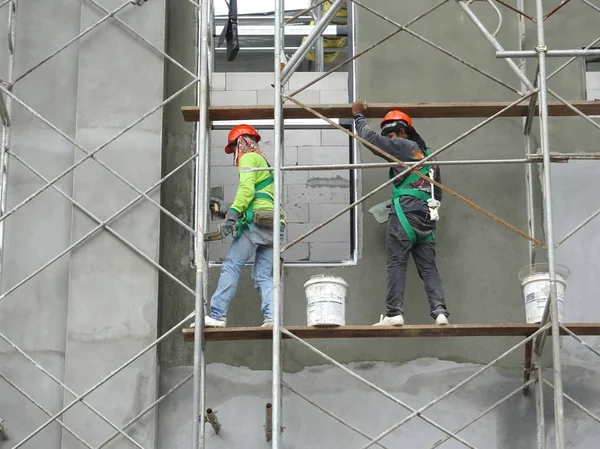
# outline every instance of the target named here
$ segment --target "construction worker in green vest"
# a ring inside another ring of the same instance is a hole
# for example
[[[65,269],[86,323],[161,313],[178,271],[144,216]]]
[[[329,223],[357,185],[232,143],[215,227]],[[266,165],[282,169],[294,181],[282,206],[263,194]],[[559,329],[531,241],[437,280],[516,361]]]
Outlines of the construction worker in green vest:
[[[419,276],[423,280],[430,307],[430,315],[439,326],[448,324],[448,312],[445,302],[441,279],[435,261],[435,235],[442,190],[416,173],[410,173],[392,183],[392,201],[389,214],[386,245],[388,254],[386,312],[374,326],[400,326],[404,324],[403,311],[406,273],[409,254],[413,255]],[[430,154],[426,144],[413,126],[411,118],[400,110],[389,111],[381,123],[381,136],[371,130],[365,118],[367,107],[363,101],[357,101],[351,106],[357,133],[360,137],[392,156],[404,162],[417,162]],[[441,179],[439,165],[421,167],[418,171],[439,183]],[[400,165],[390,168],[388,176],[392,179],[406,169]],[[372,153],[391,162],[392,161],[369,147]]]
[[[262,136],[251,126],[243,124],[234,127],[229,133],[225,153],[233,155],[234,163],[239,168],[239,183],[235,198],[220,227],[221,234],[223,238],[233,233],[234,240],[224,261],[216,290],[211,299],[210,312],[205,318],[205,327],[225,327],[228,308],[236,293],[242,268],[255,255],[252,274],[255,287],[259,290],[262,301],[261,305],[264,321],[261,327],[273,327],[273,240],[274,180],[270,171],[244,171],[243,168],[266,168],[270,165],[258,144]],[[281,217],[281,238],[283,239],[285,221],[283,211]]]

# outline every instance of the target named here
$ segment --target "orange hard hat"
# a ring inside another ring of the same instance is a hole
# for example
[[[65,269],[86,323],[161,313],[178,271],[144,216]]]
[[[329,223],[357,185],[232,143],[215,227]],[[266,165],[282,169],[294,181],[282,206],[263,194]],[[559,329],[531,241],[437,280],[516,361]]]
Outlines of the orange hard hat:
[[[400,110],[392,110],[386,114],[381,123],[380,126],[382,129],[386,122],[393,121],[401,120],[405,122],[410,126],[413,126],[411,118],[405,113]]]
[[[225,148],[225,154],[233,154],[235,150],[230,147],[235,142],[236,142],[239,137],[243,135],[249,135],[255,137],[256,142],[260,141],[261,137],[259,133],[251,126],[246,124],[242,124],[234,127],[230,130],[228,137],[228,142]]]

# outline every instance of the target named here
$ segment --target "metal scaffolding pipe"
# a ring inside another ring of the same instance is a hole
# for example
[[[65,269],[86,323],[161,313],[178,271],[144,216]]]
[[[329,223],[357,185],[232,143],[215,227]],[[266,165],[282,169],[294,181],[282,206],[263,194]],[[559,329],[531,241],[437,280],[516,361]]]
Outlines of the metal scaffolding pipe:
[[[282,154],[284,146],[283,88],[285,68],[290,75],[300,60],[305,55],[314,39],[331,20],[343,3],[342,0],[337,0],[303,44],[304,49],[297,51],[291,59],[297,58],[294,66],[287,65],[282,71],[281,64],[281,52],[277,50],[284,45],[284,0],[275,0],[274,26],[275,30],[274,39],[274,147],[274,203],[273,240],[273,321],[272,354],[272,449],[283,449],[282,434],[282,375],[282,335],[281,330],[283,314],[282,280],[281,247],[281,223],[279,218],[281,213],[282,179]]]
[[[594,9],[595,11],[600,12],[600,7],[597,6],[593,4],[590,1],[586,0],[582,0],[583,2],[584,3]]]
[[[535,18],[534,18],[523,11],[524,7],[525,6],[521,6],[522,4],[522,0],[517,0],[517,6],[516,8],[503,0],[496,0],[496,1],[509,9],[510,9],[518,14],[522,17],[526,18],[535,23]]]
[[[534,154],[526,154],[527,158],[505,159],[475,160],[437,161],[427,161],[422,164],[424,166],[441,165],[439,166],[472,165],[491,165],[514,164],[534,164],[543,162],[542,155]],[[385,168],[399,166],[400,164],[393,162],[387,163],[387,162],[382,163],[333,164],[315,165],[305,165],[283,166],[281,171],[328,171]],[[556,153],[551,155],[551,161],[555,163],[565,163],[571,160],[600,160],[600,153]],[[242,168],[240,172],[250,172],[273,171],[275,167],[256,167],[252,168]],[[419,162],[405,162],[410,167],[414,167]]]
[[[350,429],[369,440],[372,440],[373,438],[348,422],[319,404],[315,401],[304,395],[293,388],[288,384],[284,382],[283,386],[291,392],[303,399],[310,404],[314,406],[343,425]],[[377,445],[382,448],[389,449],[378,441]]]
[[[9,96],[4,100],[4,96],[0,91],[0,103],[2,103],[3,113],[5,116],[3,120],[4,124],[2,128],[2,139],[0,142],[0,216],[4,214],[6,210],[7,199],[8,154],[11,144],[11,138],[12,100]],[[8,62],[8,82],[12,83],[15,71],[16,28],[17,8],[16,0],[10,2],[8,17],[8,45],[9,49]],[[3,270],[4,241],[5,225],[4,221],[0,221],[0,284],[2,280]]]
[[[544,15],[543,19],[544,21],[560,10],[562,8],[572,0],[562,0],[561,3],[554,8],[548,13],[545,15]]]
[[[403,26],[397,22],[389,18],[375,10],[361,3],[357,0],[351,0],[352,2],[389,23],[399,28],[398,31],[404,30],[408,34],[416,38],[424,43],[441,52],[462,64],[483,75],[489,79],[506,88],[517,94],[522,94],[519,91],[495,76],[479,68],[465,60],[417,33],[407,28],[408,24]],[[429,14],[432,10],[428,10],[425,14]],[[441,5],[436,5],[435,8],[436,8]]]
[[[106,15],[68,41],[56,50],[51,53],[39,62],[24,72],[11,82],[8,84],[12,86],[27,76],[48,61],[66,49],[72,44],[78,41],[83,37],[92,31],[107,20],[127,7],[132,5],[131,1],[127,0],[126,2],[111,11],[106,10]]]
[[[550,152],[548,116],[548,94],[546,60],[546,55],[545,51],[538,51],[539,75],[539,106],[541,146],[544,161],[543,165],[544,201],[544,211],[546,238],[546,246],[550,281],[549,304],[552,329],[554,382],[556,386],[554,393],[555,425],[555,442],[557,449],[564,449],[565,447],[562,373],[560,347],[560,326],[558,312],[556,276],[552,197]],[[537,42],[537,49],[546,49],[544,23],[543,0],[536,0]],[[542,320],[540,327],[546,323]]]
[[[0,89],[10,96],[25,109],[59,134],[75,147],[87,155],[82,158],[75,164],[70,167],[67,172],[72,170],[90,157],[97,163],[114,176],[123,182],[137,193],[143,195],[145,199],[190,232],[195,232],[189,226],[155,200],[146,194],[122,175],[117,172],[95,156],[98,151],[109,145],[106,144],[92,151],[88,150],[41,115],[21,100],[11,93],[0,84]],[[40,193],[50,187],[51,183],[47,184],[20,204],[27,202],[32,198]],[[9,212],[0,217],[1,222],[21,206],[18,205]],[[135,125],[131,126],[125,129],[130,130]],[[127,131],[121,131],[119,136],[125,133]],[[186,88],[194,84],[196,83],[190,83]],[[111,138],[111,142],[117,139]],[[156,110],[160,109],[161,106],[159,106]],[[146,117],[152,114],[145,115]]]
[[[537,380],[536,389],[536,414],[538,431],[537,434],[537,449],[545,449],[545,441],[546,437],[545,426],[545,418],[543,382],[544,382],[543,371],[540,360],[536,365],[537,374],[536,382]]]
[[[50,418],[38,427],[11,449],[16,449],[24,445],[58,418],[79,403],[82,399],[98,389],[101,386],[118,374],[160,343],[168,338],[193,316],[193,312],[164,334],[153,342],[144,348],[97,383],[78,396],[71,402],[56,413]]]
[[[126,430],[128,428],[149,412],[151,410],[176,391],[193,377],[193,373],[188,375],[181,381],[164,394],[158,399],[148,406],[142,411],[123,426],[122,430]],[[107,445],[120,434],[116,432],[97,447],[96,449],[101,449]]]
[[[567,61],[548,76],[548,80],[552,78],[557,74],[560,72],[574,61],[578,59],[577,57],[573,57]],[[591,48],[599,42],[600,42],[600,37],[599,37],[586,46],[584,49],[589,49]]]
[[[341,7],[345,4],[346,0],[335,0],[332,4],[330,8],[317,23],[301,45],[299,49],[295,52],[287,63],[283,70],[279,69],[281,72],[281,81],[282,85],[286,83],[308,53],[316,39],[321,37],[323,31],[333,19]],[[276,33],[277,35],[277,30],[283,26],[283,19],[280,21],[275,23]],[[283,48],[275,43],[274,47],[276,49]],[[283,44],[283,39],[280,43]]]
[[[496,402],[474,418],[470,420],[470,421],[454,431],[457,434],[470,426],[491,412],[517,394],[522,391],[523,387],[528,387],[537,380],[531,379],[522,386],[520,386]],[[447,436],[440,440],[433,445],[430,449],[434,449],[438,447],[450,439],[451,437]]]
[[[497,51],[504,51],[504,49],[495,37],[491,34],[464,0],[458,0],[459,5],[475,25]],[[512,59],[507,59],[508,64],[522,82],[526,85],[528,89],[533,90],[535,89],[531,82]]]
[[[189,288],[186,284],[138,248],[107,224],[103,224],[103,221],[89,210],[66,193],[61,190],[56,184],[52,184],[52,188],[71,203],[75,207],[101,226],[109,233],[139,256],[145,261],[182,287]],[[18,155],[10,151],[9,155],[15,159],[43,181],[48,183],[48,179]],[[196,157],[192,156],[187,162],[192,160]]]
[[[205,314],[204,298],[205,288],[205,274],[208,268],[204,238],[208,212],[208,202],[209,192],[206,188],[206,173],[210,150],[207,146],[209,129],[208,110],[210,95],[208,59],[209,48],[210,20],[212,0],[203,0],[199,11],[198,22],[198,69],[200,82],[198,84],[197,99],[200,110],[200,117],[196,129],[196,145],[198,155],[195,172],[195,223],[196,227],[194,259],[195,273],[195,305],[194,310],[195,324],[193,369],[194,377],[192,404],[193,421],[191,449],[204,449],[206,432],[204,424],[207,418],[206,413],[206,387],[205,383],[206,375],[205,344],[204,338]]]
[[[0,338],[24,358],[33,365],[40,371],[46,375],[54,382],[74,397],[78,397],[76,393],[41,365],[1,332],[0,333]],[[103,421],[118,432],[122,436],[134,445],[139,449],[145,449],[138,442],[122,430],[113,422],[82,398],[77,401],[80,402],[88,409],[96,415]],[[28,440],[23,440],[13,447],[15,449],[23,445]],[[59,415],[56,415],[52,419],[54,422]]]
[[[285,20],[284,25],[287,25],[291,23],[300,17],[306,14],[311,12],[316,8],[322,5],[329,0],[320,0],[315,2],[308,8],[304,9],[304,10],[299,12],[290,18]]]
[[[397,25],[398,29],[392,32],[360,52],[355,54],[351,57],[340,63],[325,73],[317,77],[302,87],[289,94],[289,96],[295,96],[305,90],[349,63],[354,61],[361,56],[369,52],[399,33],[403,31],[410,31],[406,27],[418,21],[445,4],[451,0],[441,0],[441,1],[403,25]],[[355,0],[352,0],[353,3],[367,10],[371,9],[359,3]],[[516,92],[512,87],[506,85],[506,87]],[[495,81],[502,83],[501,80],[495,79]],[[412,32],[416,37],[416,33]]]
[[[582,49],[572,49],[570,50],[549,50],[545,53],[547,57],[570,57],[572,56],[577,57],[596,56],[600,56],[600,49],[590,49],[586,50]],[[533,58],[537,57],[538,51],[534,50],[510,51],[497,51],[495,54],[497,58]]]
[[[93,156],[106,147],[161,108],[168,104],[183,93],[190,87],[196,84],[199,79],[197,78],[179,90],[146,113],[101,145],[90,151],[86,149],[72,138],[34,110],[28,105],[17,97],[0,83],[0,90],[41,121],[52,129],[77,148],[87,154],[81,158],[54,178],[49,182],[15,206],[9,211],[0,216],[0,221],[3,221],[18,210],[49,188],[50,185],[58,181],[89,159],[92,158],[101,165],[104,164]],[[190,232],[195,231],[173,214],[140,190],[130,182],[126,180],[125,183],[139,194],[157,207],[164,213]],[[112,172],[112,169],[105,167],[108,171]],[[117,178],[121,179],[121,174]]]
[[[215,410],[211,408],[207,408],[206,410],[205,417],[205,422],[209,423],[212,427],[216,434],[218,435],[221,428],[221,425],[216,416],[218,412]]]
[[[500,361],[518,349],[550,327],[550,323],[547,323],[532,334],[506,351],[501,355],[449,390],[445,393],[417,410],[411,407],[371,382],[365,379],[334,359],[307,342],[301,339],[285,328],[282,328],[282,332],[291,338],[339,368],[343,371],[394,402],[402,406],[413,413],[379,435],[368,444],[360,449],[366,449],[379,441],[407,422],[418,416],[419,417],[448,435],[450,435],[468,447],[473,447],[461,438],[455,435],[424,416],[422,413],[452,394],[459,390],[472,380],[485,372],[495,365]]]
[[[535,238],[536,231],[535,226],[534,194],[533,189],[533,168],[529,163],[525,167],[525,177],[527,217],[527,234]],[[532,158],[531,151],[530,125],[532,123],[534,109],[536,100],[536,96],[531,96],[530,101],[528,115],[523,121],[525,154],[527,158]],[[525,21],[526,15],[521,14],[518,18],[518,27],[519,37],[518,41],[519,49],[524,49],[526,42],[526,26]],[[532,242],[528,241],[528,259],[530,264],[534,264],[536,252],[536,247]],[[533,342],[529,342],[526,348],[526,358],[529,354],[529,363],[531,363],[531,359]],[[520,69],[525,75],[527,68],[527,59],[521,59]],[[517,0],[517,6],[519,12],[525,9],[525,0]],[[530,376],[530,367],[525,366],[525,381],[529,380]],[[526,90],[527,86],[521,80],[521,89]],[[529,392],[529,387],[526,386],[523,391],[526,396]],[[537,83],[537,68],[536,70],[536,83]],[[542,157],[538,155],[538,158]]]
[[[315,72],[324,72],[324,40],[321,34],[316,40],[314,50],[315,58]],[[319,22],[323,16],[323,9],[321,5],[315,7],[313,11],[314,12],[315,22]],[[313,1],[317,4],[317,0]]]
[[[285,96],[294,103],[310,112],[317,117],[328,122],[328,123],[374,150],[399,164],[408,168],[365,195],[336,214],[326,221],[323,222],[284,246],[282,251],[285,251],[305,238],[322,228],[376,193],[382,190],[389,185],[412,170],[419,167],[450,147],[490,122],[512,107],[521,102],[525,99],[535,94],[539,90],[535,90],[521,97],[500,111],[475,126],[420,161],[412,167],[408,167],[405,163],[396,158],[329,119],[316,111],[293,98]],[[490,218],[539,246],[544,247],[543,243],[533,238],[522,231],[479,206],[445,186],[415,171],[415,173],[449,193]]]
[[[1,93],[0,95],[0,118],[3,126],[6,127],[10,126],[10,118],[4,97]]]
[[[600,417],[596,415],[573,398],[567,394],[564,394],[564,397],[583,412],[593,419],[597,422],[600,423]],[[548,380],[544,379],[544,383],[551,387],[551,388],[555,390],[555,386],[550,382]]]
[[[561,329],[562,329],[568,334],[585,347],[587,348],[595,354],[599,356],[600,356],[600,351],[599,351],[592,346],[587,343],[577,335],[565,326],[561,324]]]
[[[135,198],[102,222],[97,226],[69,246],[52,259],[43,265],[16,284],[9,288],[4,293],[0,295],[0,302],[31,279],[68,253],[79,246],[109,223],[111,222],[144,197],[140,195]],[[173,175],[190,161],[190,158],[174,170],[146,190],[145,193],[148,194]],[[185,289],[191,293],[195,292],[186,285],[183,285]],[[54,185],[53,183],[49,183],[49,185]]]
[[[45,407],[38,402],[15,383],[10,379],[0,372],[0,378],[13,388],[28,400],[40,410],[48,416],[52,416],[52,413],[48,411]],[[56,422],[64,429],[85,446],[89,449],[95,449],[81,437],[71,429],[67,426],[60,420],[56,418]],[[5,431],[3,423],[5,421],[0,417],[0,440],[9,440],[8,436]]]

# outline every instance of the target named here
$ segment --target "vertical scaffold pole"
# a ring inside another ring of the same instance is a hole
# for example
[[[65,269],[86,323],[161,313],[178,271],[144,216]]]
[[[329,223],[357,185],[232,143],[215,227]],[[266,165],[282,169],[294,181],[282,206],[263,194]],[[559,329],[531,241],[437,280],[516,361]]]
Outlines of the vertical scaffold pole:
[[[207,174],[209,168],[208,127],[208,92],[209,88],[208,77],[208,36],[210,29],[211,0],[202,0],[199,11],[198,28],[198,70],[200,79],[197,92],[197,99],[200,110],[200,116],[196,131],[196,144],[198,152],[196,167],[195,212],[196,233],[195,238],[195,322],[194,345],[194,365],[192,449],[203,449],[205,445],[205,375],[206,369],[204,331],[205,297],[205,288],[206,272],[208,268],[204,238],[208,207]]]
[[[274,302],[273,309],[272,388],[272,402],[273,406],[272,421],[272,449],[282,449],[281,427],[282,417],[282,364],[281,360],[282,342],[281,324],[283,312],[281,285],[281,245],[280,232],[281,226],[280,222],[281,198],[281,167],[284,132],[284,125],[282,95],[282,83],[281,50],[284,46],[284,29],[283,25],[284,13],[284,0],[275,0],[274,11],[274,121],[275,152],[274,157],[274,212],[273,235],[273,284]]]
[[[10,148],[12,120],[12,99],[6,96],[5,111],[6,115],[2,133],[2,139],[0,142],[0,215],[5,215],[7,200],[8,152]],[[8,47],[9,51],[8,66],[8,77],[9,89],[12,90],[12,83],[14,80],[14,73],[16,42],[16,28],[17,0],[11,0],[8,5],[9,10],[8,29]],[[4,239],[5,221],[0,222],[0,286],[2,279],[3,271]],[[0,102],[5,101],[0,97]]]
[[[526,205],[527,209],[527,232],[530,236],[535,237],[535,219],[533,191],[533,168],[532,164],[524,164],[525,166]],[[525,50],[526,46],[526,32],[525,17],[519,14],[518,19],[519,43],[519,50]],[[524,132],[525,156],[528,157],[531,153],[531,140],[530,133],[528,130]],[[528,248],[529,264],[532,265],[535,261],[535,254],[536,246],[532,242],[528,241]],[[519,66],[524,74],[527,75],[527,58],[521,58]],[[517,8],[521,11],[525,11],[525,0],[517,0]],[[524,91],[528,88],[521,80],[521,90]],[[525,130],[526,118],[523,117],[523,125]]]
[[[544,26],[543,0],[536,0],[537,40],[536,50],[538,54],[539,74],[539,105],[541,144],[543,158],[544,190],[544,207],[547,251],[550,280],[550,313],[552,336],[553,367],[555,388],[554,393],[555,427],[556,449],[564,449],[564,415],[563,392],[560,345],[560,325],[558,319],[557,288],[556,283],[555,248],[553,225],[552,199],[551,188],[551,171],[548,124],[548,97],[546,55],[547,47],[545,43]],[[545,324],[543,319],[541,325]]]

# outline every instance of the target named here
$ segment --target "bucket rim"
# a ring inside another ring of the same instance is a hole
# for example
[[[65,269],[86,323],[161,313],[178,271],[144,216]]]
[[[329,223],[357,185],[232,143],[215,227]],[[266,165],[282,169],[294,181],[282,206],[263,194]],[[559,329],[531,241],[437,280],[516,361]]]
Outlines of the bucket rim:
[[[346,287],[346,288],[350,288],[347,282],[342,278],[338,276],[328,275],[318,274],[320,275],[315,275],[308,277],[303,284],[305,288],[312,281],[315,283],[324,281],[327,282],[337,283]],[[328,280],[319,280],[319,278],[331,278]]]
[[[536,262],[538,263],[529,264],[524,266],[519,270],[517,275],[520,281],[522,282],[527,278],[533,275],[549,274],[549,264],[546,262]],[[559,264],[555,264],[555,270],[557,275],[559,275],[566,281],[570,275],[570,270],[566,266]]]

